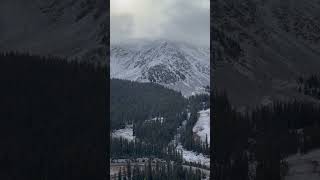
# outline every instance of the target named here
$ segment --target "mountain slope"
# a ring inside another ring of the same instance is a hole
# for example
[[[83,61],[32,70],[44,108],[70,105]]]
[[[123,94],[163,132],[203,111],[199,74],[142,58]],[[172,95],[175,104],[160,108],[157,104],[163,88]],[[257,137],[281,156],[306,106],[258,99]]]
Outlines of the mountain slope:
[[[0,51],[17,51],[30,52],[34,54],[62,56],[82,59],[88,61],[105,61],[106,53],[107,26],[109,20],[108,16],[107,1],[101,0],[38,0],[34,1],[18,0],[2,0],[0,3],[0,26],[2,27],[0,31]]]
[[[133,124],[134,136],[149,143],[157,144],[162,143],[167,145],[170,140],[171,140],[174,133],[177,128],[185,118],[186,114],[187,100],[179,93],[155,83],[142,83],[131,81],[116,79],[110,79],[110,104],[112,105],[110,110],[111,128],[113,130],[118,130],[123,128],[129,124]],[[157,118],[161,116],[163,120],[161,121]],[[154,132],[154,128],[158,130]]]
[[[319,179],[320,175],[319,174],[319,169],[320,153],[319,149],[317,149],[300,156],[299,154],[288,157],[286,160],[288,163],[288,173],[285,178],[285,180],[305,180],[303,179],[314,180]]]
[[[297,92],[297,84],[296,80],[298,76],[311,74],[319,71],[320,67],[320,16],[319,12],[320,4],[314,0],[304,2],[297,0],[286,0],[282,1],[268,0],[258,0],[232,1],[216,0],[212,3],[215,10],[212,17],[213,23],[213,41],[215,61],[215,85],[220,90],[226,90],[233,104],[239,107],[267,104],[276,100],[284,100],[296,98],[302,100],[315,101],[310,97],[305,96]]]
[[[181,91],[183,95],[189,96],[194,93],[203,92],[205,91],[204,87],[209,85],[209,78],[210,74],[209,63],[209,49],[207,48],[196,47],[189,44],[162,40],[150,41],[137,40],[131,42],[125,43],[111,44],[111,51],[110,67],[111,74],[109,75],[113,78],[125,79],[142,82],[155,82],[178,91]]]

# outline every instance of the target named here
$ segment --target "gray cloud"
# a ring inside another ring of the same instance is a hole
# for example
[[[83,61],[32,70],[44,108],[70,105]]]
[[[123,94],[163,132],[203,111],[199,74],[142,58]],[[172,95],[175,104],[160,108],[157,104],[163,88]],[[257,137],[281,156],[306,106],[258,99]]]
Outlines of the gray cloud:
[[[126,39],[131,37],[134,30],[134,22],[132,16],[128,15],[113,15],[111,19],[110,18],[111,30],[111,41],[113,42],[126,40]]]
[[[183,40],[189,41],[195,43],[209,45],[210,31],[210,20],[209,3],[207,8],[203,6],[206,4],[200,4],[205,1],[185,0],[179,0],[167,10],[170,18],[169,22],[165,24],[164,31],[162,35],[172,39]]]
[[[210,30],[210,17],[209,0],[154,0],[130,0],[138,3],[132,5],[132,8],[127,8],[127,10],[121,13],[113,13],[111,8],[111,42],[131,39],[135,38],[152,39],[166,39],[191,42],[196,44],[209,46]],[[112,0],[113,2],[118,0]]]

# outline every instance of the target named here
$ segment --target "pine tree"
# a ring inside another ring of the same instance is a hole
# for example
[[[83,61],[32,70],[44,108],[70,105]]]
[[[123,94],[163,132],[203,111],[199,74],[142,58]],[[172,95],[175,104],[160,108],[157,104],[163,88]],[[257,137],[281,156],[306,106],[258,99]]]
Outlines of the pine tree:
[[[118,173],[118,180],[122,180],[122,168],[120,166],[120,169]]]
[[[147,178],[148,180],[152,180],[153,179],[152,176],[152,163],[150,158],[148,161],[147,174]]]
[[[128,180],[131,180],[131,166],[130,159],[127,164],[127,176]]]

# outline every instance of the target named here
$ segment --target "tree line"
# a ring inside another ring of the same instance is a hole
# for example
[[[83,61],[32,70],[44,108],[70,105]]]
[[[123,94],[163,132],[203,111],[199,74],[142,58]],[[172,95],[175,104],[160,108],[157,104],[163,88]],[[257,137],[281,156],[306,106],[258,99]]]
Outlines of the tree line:
[[[111,149],[110,158],[115,159],[127,159],[146,158],[144,157],[153,158],[158,158],[166,160],[169,160],[177,162],[182,162],[183,160],[182,156],[182,152],[176,150],[175,146],[171,144],[167,145],[161,145],[148,142],[146,142],[136,139],[134,141],[130,141],[126,139],[120,138],[112,138],[111,141]]]
[[[271,105],[267,106],[260,106],[244,113],[237,112],[230,103],[226,94],[224,93],[214,95],[214,114],[215,116],[213,130],[213,161],[214,171],[216,179],[248,179],[250,175],[249,168],[249,164],[255,161],[258,164],[254,170],[255,179],[259,180],[276,179],[280,179],[280,175],[282,171],[282,167],[283,160],[287,157],[298,152],[305,153],[312,149],[320,148],[319,139],[320,135],[319,131],[320,107],[317,105],[294,100],[290,102],[275,102]]]
[[[318,99],[320,99],[320,75],[318,74],[311,74],[311,75],[303,77],[303,76],[298,77],[297,81],[298,83],[298,90],[299,92],[304,94],[307,95],[314,97]]]
[[[200,180],[204,178],[206,176],[198,169],[194,170],[190,168],[186,168],[181,165],[183,164],[177,163],[172,163],[170,160],[165,163],[156,162],[153,166],[150,159],[149,161],[145,163],[144,167],[141,168],[137,165],[132,166],[128,160],[126,167],[127,168],[121,168],[119,172],[118,171],[117,179],[120,180]]]

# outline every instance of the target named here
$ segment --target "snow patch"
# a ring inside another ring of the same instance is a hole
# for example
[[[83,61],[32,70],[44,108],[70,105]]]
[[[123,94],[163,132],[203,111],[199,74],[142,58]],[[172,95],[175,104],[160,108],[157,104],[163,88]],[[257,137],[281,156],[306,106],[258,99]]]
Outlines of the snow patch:
[[[122,138],[126,139],[130,141],[133,141],[135,138],[135,136],[133,136],[133,127],[132,125],[128,125],[123,129],[119,129],[112,132],[112,137],[115,138]]]
[[[201,153],[198,153],[184,149],[182,145],[180,143],[176,148],[177,150],[182,151],[183,159],[188,162],[199,163],[208,167],[210,167],[210,158],[206,156]]]
[[[158,121],[162,124],[165,120],[164,117],[154,117],[154,118],[146,120],[145,122],[151,122]]]
[[[206,109],[208,110],[203,110],[199,112],[200,115],[198,120],[193,128],[193,132],[197,134],[200,138],[202,142],[205,142],[207,135],[208,144],[210,144],[210,109]]]

